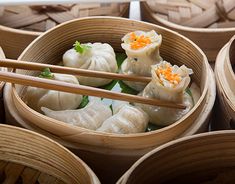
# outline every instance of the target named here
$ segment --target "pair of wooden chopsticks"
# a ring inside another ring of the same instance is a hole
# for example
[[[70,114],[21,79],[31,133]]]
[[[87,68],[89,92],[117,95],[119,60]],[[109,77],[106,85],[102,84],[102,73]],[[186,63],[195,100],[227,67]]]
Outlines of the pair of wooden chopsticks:
[[[0,72],[0,80],[12,83],[48,89],[61,91],[91,96],[95,96],[99,97],[132,102],[135,103],[141,103],[150,105],[161,106],[170,108],[185,109],[186,107],[182,104],[177,104],[169,102],[153,99],[145,98],[140,96],[121,93],[106,90],[87,86],[68,83],[60,81],[53,80],[36,77],[19,74],[15,73],[7,72]],[[61,73],[91,77],[99,78],[116,79],[137,82],[141,82],[146,83],[150,82],[151,78],[149,77],[145,77],[126,75],[114,73],[110,73],[97,71],[86,70],[82,69],[78,69],[53,65],[45,64],[31,62],[21,61],[9,59],[0,59],[0,67],[4,67],[16,69],[32,70],[41,71],[46,68],[49,68],[51,72],[57,73]]]

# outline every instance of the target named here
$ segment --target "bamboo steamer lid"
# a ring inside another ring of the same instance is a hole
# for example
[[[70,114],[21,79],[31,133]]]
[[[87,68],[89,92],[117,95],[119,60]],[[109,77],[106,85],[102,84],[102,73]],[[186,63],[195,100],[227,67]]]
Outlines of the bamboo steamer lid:
[[[0,177],[1,183],[12,183],[10,184],[18,183],[21,181],[24,183],[56,183],[65,184],[92,183],[96,184],[100,183],[98,179],[88,166],[81,160],[69,151],[59,144],[46,137],[34,132],[19,128],[7,125],[0,125]]]
[[[17,58],[27,45],[43,32],[63,22],[81,17],[94,16],[112,16],[129,17],[129,3],[87,3],[85,4],[69,4],[63,5],[41,6],[14,6],[4,7],[4,11],[2,16],[0,16],[0,44],[5,51],[7,58]]]
[[[205,53],[208,57],[209,61],[214,62],[219,51],[223,46],[235,33],[235,5],[234,0],[211,0],[207,1],[201,0],[181,0],[183,1],[167,0],[163,1],[159,0],[149,0],[151,1],[141,3],[141,9],[143,20],[151,22],[156,24],[161,25],[176,31],[184,35],[194,41]]]
[[[18,112],[23,119],[27,120],[30,125],[41,129],[48,133],[55,135],[59,139],[76,145],[76,149],[80,149],[84,150],[84,157],[88,158],[89,156],[94,160],[93,153],[100,155],[96,158],[105,158],[110,159],[115,157],[114,162],[122,165],[122,161],[126,166],[134,161],[142,155],[153,148],[178,137],[186,131],[200,115],[206,104],[209,85],[209,80],[213,82],[213,77],[209,78],[211,72],[206,57],[196,45],[186,38],[177,33],[155,25],[142,22],[119,18],[103,17],[95,17],[91,18],[85,18],[65,23],[45,33],[30,44],[20,57],[20,59],[38,62],[46,61],[51,64],[61,59],[62,53],[69,48],[79,36],[81,42],[98,42],[100,41],[110,43],[114,48],[118,52],[122,51],[120,47],[122,36],[128,32],[135,30],[155,30],[163,36],[163,44],[161,47],[161,54],[163,58],[178,65],[185,64],[194,70],[193,81],[197,83],[201,90],[201,97],[194,107],[187,115],[177,122],[169,126],[162,129],[146,133],[127,135],[120,135],[100,133],[77,127],[70,126],[63,123],[44,116],[32,110],[23,102],[21,98],[24,94],[24,88],[17,85],[12,90],[12,94],[13,102]],[[46,57],[40,51],[42,48],[51,50]],[[76,32],[72,31],[76,27]],[[59,40],[57,35],[61,35]],[[210,92],[215,95],[215,91]],[[99,159],[95,162],[101,162]],[[26,72],[29,75],[33,74]],[[17,71],[21,73],[24,71]]]
[[[216,61],[215,70],[215,74],[217,86],[219,105],[216,110],[217,110],[217,121],[213,124],[213,128],[216,129],[234,129],[235,125],[235,90],[234,85],[235,81],[235,77],[233,68],[235,59],[235,35],[221,50],[218,55]],[[225,121],[220,121],[222,119]]]
[[[235,138],[235,132],[230,130],[222,131],[206,133],[190,136],[173,141],[172,141],[157,148],[145,155],[136,162],[122,177],[117,183],[121,184],[142,183],[181,183],[183,184],[190,183],[194,184],[199,183],[205,184],[224,183],[234,183],[235,153],[235,146],[234,142]]]

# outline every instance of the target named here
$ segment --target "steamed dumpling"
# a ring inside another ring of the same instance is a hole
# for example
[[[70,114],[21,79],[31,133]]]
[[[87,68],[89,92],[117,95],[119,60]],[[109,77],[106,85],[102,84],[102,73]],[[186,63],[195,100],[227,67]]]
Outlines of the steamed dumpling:
[[[26,103],[33,109],[39,112],[41,112],[41,107],[46,107],[54,110],[58,110],[75,109],[79,106],[82,100],[82,95],[75,94],[64,92],[39,88],[35,87],[29,87],[27,88],[26,99]],[[54,73],[53,76],[52,80],[56,80],[71,83],[80,85],[76,77],[71,75],[61,74]]]
[[[173,67],[169,62],[163,61],[156,65],[152,66],[152,81],[149,83],[141,94],[143,96],[147,98],[154,98],[162,100],[167,101],[184,104],[187,108],[182,110],[183,109],[177,109],[161,107],[141,104],[137,104],[150,116],[150,122],[161,126],[165,126],[170,124],[178,120],[190,110],[193,106],[193,99],[185,90],[188,86],[190,82],[189,74],[192,74],[192,70],[183,65],[183,66],[179,67],[175,65]]]
[[[125,104],[120,106],[113,112],[117,114],[115,114],[111,117],[104,121],[102,125],[97,131],[112,133],[123,134],[137,133],[144,132],[147,126],[149,119],[147,114],[142,110],[140,108]]]
[[[105,120],[112,116],[112,112],[109,106],[105,105],[100,101],[98,100],[94,100],[96,101],[90,101],[87,105],[87,106],[81,109],[72,110],[58,111],[54,111],[44,107],[42,107],[42,110],[46,116],[53,118],[57,120],[62,121],[66,123],[88,129],[95,130],[99,128]]]
[[[76,51],[75,48],[73,48],[65,52],[63,56],[63,62],[64,66],[65,66],[84,69],[90,70],[101,71],[110,72],[114,73],[117,72],[118,68],[116,60],[115,53],[113,49],[109,44],[105,43],[104,44],[100,43],[89,43],[85,44],[81,44],[80,46],[83,47],[88,48],[81,52]],[[79,82],[83,85],[96,86],[94,87],[101,86],[107,84],[112,81],[110,79],[96,78],[77,76]],[[77,42],[75,43],[77,43],[81,43]]]
[[[121,45],[122,47],[125,51],[127,55],[127,59],[125,60],[121,66],[121,73],[129,75],[150,76],[151,76],[151,65],[153,65],[158,63],[163,60],[162,59],[159,53],[159,48],[161,44],[162,40],[162,36],[157,34],[153,29],[152,31],[148,32],[141,31],[137,31],[129,33],[122,38],[123,43]],[[139,91],[143,89],[146,85],[146,84],[141,83],[125,82],[126,84],[135,89]]]

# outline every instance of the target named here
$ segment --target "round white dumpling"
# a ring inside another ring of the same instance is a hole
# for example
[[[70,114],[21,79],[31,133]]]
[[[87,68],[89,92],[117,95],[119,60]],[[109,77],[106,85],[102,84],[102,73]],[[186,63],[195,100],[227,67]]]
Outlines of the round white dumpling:
[[[113,49],[109,44],[104,43],[88,43],[86,44],[81,44],[81,46],[85,46],[87,49],[83,52],[81,53],[77,51],[73,48],[65,52],[63,56],[63,62],[64,66],[97,71],[101,71],[115,73],[118,69],[115,53]],[[85,85],[97,87],[98,86],[102,86],[112,81],[110,79],[96,78],[77,76],[78,80],[79,80],[80,84]]]
[[[41,107],[46,107],[55,110],[59,110],[76,109],[80,104],[82,100],[82,95],[75,94],[64,92],[39,88],[35,87],[29,87],[27,88],[26,99],[26,103],[33,109],[39,112],[41,112]],[[71,83],[80,85],[76,77],[71,75],[61,74],[54,73],[53,76],[52,80],[56,80]]]

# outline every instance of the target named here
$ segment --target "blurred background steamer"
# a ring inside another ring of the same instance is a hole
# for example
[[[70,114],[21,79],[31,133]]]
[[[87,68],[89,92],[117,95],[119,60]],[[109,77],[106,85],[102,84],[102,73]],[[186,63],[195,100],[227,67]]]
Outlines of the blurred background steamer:
[[[48,5],[34,5],[28,6],[24,5],[14,6],[6,6],[0,9],[0,45],[4,51],[7,58],[12,58],[16,59],[28,44],[43,32],[63,22],[78,18],[92,16],[112,16],[129,17],[129,3],[118,3],[114,2],[106,3],[84,3],[79,4]]]
[[[193,42],[177,33],[155,25],[142,22],[119,18],[103,17],[95,17],[91,18],[85,18],[69,22],[55,28],[39,37],[28,46],[19,59],[24,60],[38,62],[46,62],[50,64],[54,64],[61,60],[63,53],[71,47],[75,40],[80,39],[81,43],[94,42],[101,42],[108,43],[114,48],[115,52],[124,52],[121,48],[121,39],[126,33],[137,30],[141,30],[146,31],[153,30],[162,35],[164,40],[160,50],[162,57],[170,62],[174,64],[180,65],[184,64],[188,67],[193,69],[194,73],[191,80],[199,86],[201,96],[191,111],[185,116],[171,125],[154,131],[149,132],[126,135],[108,134],[70,126],[64,123],[42,115],[28,107],[23,100],[25,95],[25,87],[17,85],[7,85],[4,92],[5,94],[4,99],[7,113],[8,122],[39,132],[52,138],[70,149],[84,160],[95,171],[102,182],[107,183],[114,182],[140,157],[152,149],[160,145],[176,138],[201,132],[207,131],[211,112],[215,98],[215,87],[214,78],[212,71],[204,54]],[[17,72],[28,75],[34,75],[35,73],[17,70]],[[42,53],[44,49],[51,51],[46,55]]]
[[[142,19],[149,22],[169,28],[178,32],[184,35],[189,38],[197,44],[204,51],[208,58],[209,62],[214,62],[219,51],[229,40],[235,33],[235,0],[210,0],[206,1],[202,0],[163,0],[150,0],[145,2],[141,2],[141,9]]]

